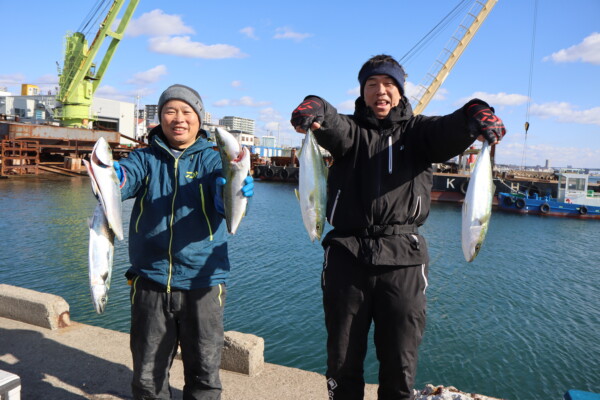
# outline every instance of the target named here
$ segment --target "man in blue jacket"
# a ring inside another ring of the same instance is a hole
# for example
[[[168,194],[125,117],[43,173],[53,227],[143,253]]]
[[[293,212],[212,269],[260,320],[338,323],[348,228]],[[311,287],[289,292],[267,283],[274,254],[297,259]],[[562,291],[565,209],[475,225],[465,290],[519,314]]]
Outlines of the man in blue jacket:
[[[222,391],[219,375],[219,368],[224,337],[223,318],[227,281],[230,269],[222,197],[218,187],[225,181],[221,176],[221,158],[200,128],[203,105],[201,98],[195,90],[183,85],[172,85],[160,95],[158,106],[160,124],[150,132],[150,147],[135,150],[115,167],[121,179],[122,200],[135,198],[129,229],[129,252],[131,267],[126,274],[131,283],[131,327],[130,344],[133,360],[132,392],[134,399],[170,399],[169,371],[179,343],[182,350],[185,380],[183,399],[219,399]],[[242,191],[247,198],[253,195],[253,178],[247,177]]]
[[[325,255],[322,277],[323,301],[328,340],[327,381],[330,399],[358,400],[363,398],[364,390],[363,366],[371,323],[375,325],[374,339],[377,357],[380,362],[378,400],[414,399],[413,388],[417,364],[417,354],[425,326],[426,296],[429,257],[425,240],[418,230],[429,214],[432,182],[432,163],[445,161],[464,151],[476,138],[496,144],[505,134],[504,125],[487,103],[475,98],[451,114],[433,117],[414,115],[404,92],[405,72],[399,63],[389,55],[378,55],[367,61],[358,73],[361,92],[353,115],[343,115],[323,99],[316,96],[308,96],[292,113],[291,123],[299,133],[312,128],[318,143],[332,154],[334,161],[329,170],[327,220],[334,227],[323,240]]]

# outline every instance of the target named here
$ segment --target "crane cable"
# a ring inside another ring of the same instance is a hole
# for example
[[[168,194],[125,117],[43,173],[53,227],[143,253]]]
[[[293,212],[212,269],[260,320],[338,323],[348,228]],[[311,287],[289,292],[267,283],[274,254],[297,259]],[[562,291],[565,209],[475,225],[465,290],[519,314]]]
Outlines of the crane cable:
[[[534,59],[535,47],[536,31],[538,8],[538,0],[534,0],[534,10],[533,27],[531,47],[530,60],[529,80],[528,84],[527,103],[526,111],[525,134],[521,166],[522,170],[525,166],[526,158],[526,148],[528,132],[530,124],[529,125],[530,110],[532,98],[533,74]]]
[[[440,34],[443,30],[459,13],[464,14],[463,10],[467,7],[467,2],[470,0],[461,0],[452,10],[425,35],[410,49],[399,60],[399,64],[405,64],[413,57],[417,54],[417,50],[421,51],[425,48],[424,43],[431,42],[434,37]]]
[[[100,19],[104,17],[107,12],[107,10],[113,2],[112,0],[97,0],[96,4],[92,8],[80,26],[77,32],[83,33],[87,38],[92,30],[96,31],[100,23]]]

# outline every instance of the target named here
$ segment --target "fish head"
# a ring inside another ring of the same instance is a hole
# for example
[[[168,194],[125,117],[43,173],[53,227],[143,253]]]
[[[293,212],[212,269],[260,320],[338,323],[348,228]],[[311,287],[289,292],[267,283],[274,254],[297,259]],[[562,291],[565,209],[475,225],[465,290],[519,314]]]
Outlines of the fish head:
[[[324,228],[324,224],[318,218],[315,227],[315,238],[319,240],[321,240],[322,235]]]
[[[225,159],[230,161],[237,159],[240,154],[241,148],[238,142],[233,135],[226,130],[221,128],[216,129],[215,137],[219,150],[221,154]]]
[[[105,308],[108,300],[108,288],[104,285],[93,285],[91,288],[91,292],[92,300],[94,307],[97,313],[100,314],[104,313]]]
[[[301,208],[306,207],[302,212],[303,223],[312,243],[316,238],[320,240],[320,236],[323,229],[319,230],[317,214],[315,209],[310,203],[302,202],[301,200]]]
[[[95,144],[91,154],[91,161],[103,167],[112,166],[113,162],[112,150],[107,141],[102,137],[100,137]]]

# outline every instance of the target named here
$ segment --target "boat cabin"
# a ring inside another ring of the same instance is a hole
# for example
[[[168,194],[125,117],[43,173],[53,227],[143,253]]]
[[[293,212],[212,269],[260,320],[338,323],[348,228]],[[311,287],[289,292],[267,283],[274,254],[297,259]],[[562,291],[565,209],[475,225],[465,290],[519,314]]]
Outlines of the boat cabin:
[[[600,206],[600,194],[588,189],[588,182],[589,176],[588,174],[567,172],[562,172],[557,174],[559,182],[558,185],[558,194],[557,199],[559,202],[579,204],[596,206]]]

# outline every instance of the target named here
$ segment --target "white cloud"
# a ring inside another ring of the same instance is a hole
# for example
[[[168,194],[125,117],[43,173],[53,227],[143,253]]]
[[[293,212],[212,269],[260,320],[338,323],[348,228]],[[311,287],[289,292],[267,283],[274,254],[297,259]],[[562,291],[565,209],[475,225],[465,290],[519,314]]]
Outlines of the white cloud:
[[[419,94],[420,90],[419,91],[420,86],[412,83],[413,82],[407,81],[406,81],[404,86],[405,90],[405,96],[412,101],[414,96],[415,98],[420,95]]]
[[[143,35],[154,36],[164,36],[188,34],[196,33],[192,27],[186,26],[179,15],[173,15],[165,14],[161,9],[155,9],[155,10],[142,14],[139,18],[131,20],[126,30],[126,34],[129,36],[139,36]]]
[[[14,94],[20,94],[22,84],[30,84],[38,86],[40,93],[45,94],[49,92],[56,93],[58,85],[58,76],[54,74],[47,74],[33,79],[29,79],[24,75],[20,73],[16,73],[14,74],[0,74],[0,87],[4,87],[1,90],[5,87]]]
[[[249,27],[242,28],[239,32],[243,34],[249,38],[256,40],[258,40],[258,38],[255,33],[255,29],[254,28],[249,26]]]
[[[279,113],[278,111],[271,107],[267,107],[265,108],[260,110],[259,116],[259,120],[266,122],[274,120],[277,121],[282,121],[283,119]]]
[[[563,147],[544,144],[539,144],[509,143],[503,141],[500,146],[496,151],[495,161],[499,164],[510,164],[519,165],[524,164],[529,166],[536,165],[544,165],[548,159],[551,167],[565,167],[568,165],[579,168],[597,166],[600,158],[600,149],[594,149],[578,147]]]
[[[474,98],[477,98],[487,102],[492,106],[496,108],[503,106],[516,106],[524,104],[528,102],[528,97],[524,95],[516,94],[509,94],[502,92],[495,94],[488,93],[484,92],[475,92],[468,97],[459,100],[455,103],[462,105]]]
[[[271,122],[267,122],[264,126],[266,130],[271,132],[272,133],[277,133],[281,131],[281,126],[280,122],[272,121]]]
[[[105,98],[119,100],[124,100],[126,96],[116,88],[112,86],[109,85],[99,86],[95,93],[96,96],[101,98]]]
[[[585,110],[578,110],[571,104],[564,102],[551,102],[553,103],[537,104],[531,105],[531,113],[542,118],[555,118],[558,122],[569,123],[574,123],[585,124],[600,125],[600,107],[597,107]]]
[[[440,101],[445,100],[448,94],[449,93],[447,89],[443,88],[439,88],[437,92],[435,94],[433,98],[433,100]]]
[[[215,107],[226,107],[231,105],[231,100],[227,99],[224,99],[216,101],[211,104]]]
[[[146,71],[139,72],[133,75],[133,77],[126,82],[134,85],[142,86],[148,84],[157,82],[162,76],[167,74],[167,69],[165,65],[159,65]]]
[[[149,39],[149,44],[150,50],[157,53],[166,54],[192,58],[215,59],[234,58],[240,58],[248,56],[243,53],[237,48],[233,46],[224,44],[206,45],[202,43],[192,41],[189,36],[177,36],[175,37],[157,37]]]
[[[412,105],[415,101],[415,98],[418,98],[421,94],[421,86],[413,83],[407,80],[404,85],[405,95],[409,100]],[[439,88],[432,98],[432,100],[436,101],[440,101],[445,100],[448,94],[448,90],[444,88]]]
[[[355,109],[355,100],[347,100],[338,104],[336,107],[338,110],[347,113],[353,113]]]
[[[149,50],[161,54],[167,54],[191,58],[215,59],[234,58],[246,57],[247,55],[241,52],[237,47],[225,44],[221,44],[207,45],[200,42],[192,41],[190,37],[185,35],[195,33],[194,29],[184,23],[180,15],[173,15],[165,14],[161,9],[156,9],[142,15],[138,18],[131,21],[125,33],[129,36],[135,36],[146,35],[150,36],[149,42]],[[246,33],[253,34],[253,30]],[[252,28],[244,28],[243,31]]]
[[[595,32],[587,37],[580,43],[566,49],[562,49],[542,59],[545,61],[551,60],[558,63],[567,62],[575,62],[579,61],[596,65],[600,65],[600,33]]]
[[[231,86],[235,88],[239,88],[242,87],[242,82],[238,80],[235,80],[231,82]]]
[[[301,135],[297,134],[289,121],[289,116],[283,117],[278,111],[271,107],[267,107],[260,110],[259,119],[263,124],[264,129],[267,134],[279,136],[280,144],[283,144],[291,145],[300,139]]]
[[[346,92],[348,95],[352,95],[357,97],[360,96],[360,85],[357,86],[351,89]]]
[[[290,27],[281,27],[276,29],[276,33],[274,36],[275,39],[288,39],[293,40],[298,42],[303,40],[314,35],[307,33],[300,33],[292,31]]]
[[[263,107],[270,104],[269,102],[265,101],[256,101],[249,96],[245,96],[238,99],[225,99],[219,100],[213,103],[213,106],[218,107],[236,106],[255,107]]]
[[[24,75],[19,73],[15,73],[17,74],[0,74],[0,84],[9,85],[15,85],[23,83],[26,79]]]
[[[101,98],[111,99],[121,101],[134,102],[137,95],[141,98],[154,94],[154,89],[144,88],[127,91],[122,91],[112,86],[108,85],[105,85],[98,88],[95,94],[96,95]]]

